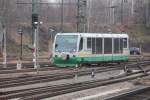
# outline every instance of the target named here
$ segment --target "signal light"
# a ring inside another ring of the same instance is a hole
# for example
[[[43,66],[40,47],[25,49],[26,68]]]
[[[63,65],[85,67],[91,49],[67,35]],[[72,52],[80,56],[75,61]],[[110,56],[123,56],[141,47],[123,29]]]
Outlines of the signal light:
[[[36,27],[35,22],[38,22],[38,14],[32,14],[32,23],[33,27]]]

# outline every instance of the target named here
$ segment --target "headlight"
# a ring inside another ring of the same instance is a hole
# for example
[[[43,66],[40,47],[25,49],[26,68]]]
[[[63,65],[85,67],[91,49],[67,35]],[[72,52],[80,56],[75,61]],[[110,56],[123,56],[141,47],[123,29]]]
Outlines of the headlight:
[[[69,54],[63,54],[62,57],[63,60],[69,60],[70,56]]]

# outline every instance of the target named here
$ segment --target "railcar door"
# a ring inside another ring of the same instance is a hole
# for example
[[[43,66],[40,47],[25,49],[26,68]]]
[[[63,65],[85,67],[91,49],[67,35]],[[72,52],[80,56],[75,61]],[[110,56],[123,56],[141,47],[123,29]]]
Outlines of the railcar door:
[[[121,56],[120,45],[120,38],[113,38],[113,61],[118,61],[122,58],[121,57],[120,54]]]
[[[112,52],[113,51],[112,48],[112,38],[104,38],[104,61],[107,62],[111,62],[113,57]]]
[[[123,53],[124,55],[128,55],[129,54],[128,45],[128,39],[127,38],[123,38]]]

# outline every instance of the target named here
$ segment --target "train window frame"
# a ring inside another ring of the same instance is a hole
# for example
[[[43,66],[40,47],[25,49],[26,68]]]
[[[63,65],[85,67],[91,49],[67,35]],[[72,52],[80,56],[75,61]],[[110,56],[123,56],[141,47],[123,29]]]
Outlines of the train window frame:
[[[120,52],[120,38],[114,38],[113,42],[114,40],[113,44],[114,42],[113,46],[115,47],[113,47],[114,51],[113,49],[114,54],[119,54]]]
[[[123,47],[124,49],[123,42],[123,38],[120,38],[120,53],[123,53]]]
[[[91,46],[92,48],[91,47],[92,51],[92,54],[96,54],[96,38],[94,36],[92,39],[91,37],[92,41],[91,45],[93,46]]]
[[[87,41],[87,50],[91,50],[92,46],[92,38],[89,38],[88,36]],[[90,40],[89,41],[89,39],[90,39]]]
[[[127,48],[128,46],[128,42],[127,44],[128,40],[127,38],[123,38],[123,48]]]
[[[108,38],[108,37],[106,37],[104,38],[104,54],[112,54],[113,53],[113,50],[112,49],[113,49],[113,45],[112,42],[114,42],[112,41],[112,38]],[[107,40],[108,41],[107,44],[106,44],[106,39],[110,39],[110,41]],[[112,47],[110,48],[108,50],[106,49],[106,45],[107,47]],[[111,41],[111,43],[108,43],[109,42]],[[109,46],[108,44],[110,44]],[[107,50],[107,51],[106,50]]]
[[[97,54],[102,54],[103,52],[103,38],[99,37],[97,38],[96,39],[96,45],[95,43],[96,47],[96,51],[95,49],[96,53]]]
[[[79,51],[82,51],[83,49],[83,37],[80,38],[79,47]]]
[[[77,45],[78,43],[78,36],[76,35],[57,35],[57,37],[55,39],[55,43],[54,48],[55,52],[68,52],[77,51],[78,47]],[[70,47],[70,46],[73,46],[71,50]],[[73,39],[75,40],[72,40]]]

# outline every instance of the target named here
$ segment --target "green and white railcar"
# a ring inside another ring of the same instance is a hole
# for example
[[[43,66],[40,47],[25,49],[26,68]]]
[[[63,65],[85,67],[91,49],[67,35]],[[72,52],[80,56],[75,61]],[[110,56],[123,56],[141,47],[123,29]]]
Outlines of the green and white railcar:
[[[106,62],[119,62],[128,61],[129,52],[129,48],[128,35],[126,34],[118,34],[108,33],[110,34],[104,33],[59,33],[57,34],[56,34],[53,46],[53,54],[52,61],[56,66],[61,67],[73,67],[85,63],[89,64],[94,63],[94,64]]]

